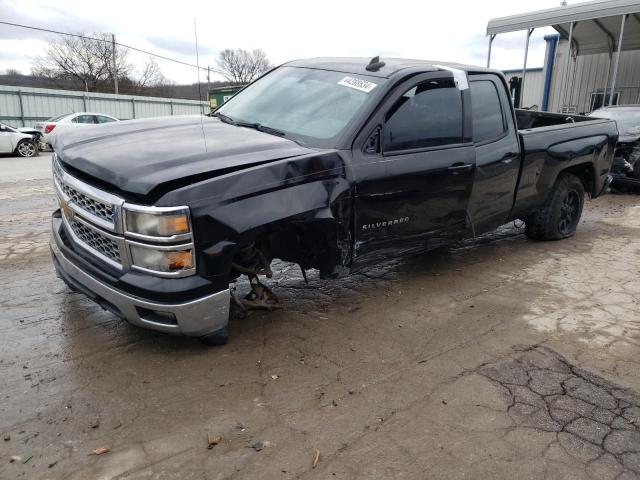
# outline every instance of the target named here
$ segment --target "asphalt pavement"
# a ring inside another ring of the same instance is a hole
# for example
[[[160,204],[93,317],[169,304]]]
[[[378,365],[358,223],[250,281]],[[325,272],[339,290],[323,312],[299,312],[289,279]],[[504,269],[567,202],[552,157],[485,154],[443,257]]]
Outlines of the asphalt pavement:
[[[0,158],[0,207],[0,478],[5,479],[532,479],[640,479],[640,196],[611,194],[588,203],[576,237],[558,242],[530,242],[516,223],[456,246],[403,260],[393,260],[339,281],[322,280],[312,272],[306,285],[297,266],[280,263],[270,285],[283,299],[286,306],[277,312],[259,312],[230,322],[231,343],[222,347],[208,348],[194,339],[167,336],[133,327],[68,289],[54,274],[48,247],[49,215],[56,205],[49,177],[49,154],[33,159]]]
[[[51,159],[52,153],[48,152],[41,152],[37,157],[27,158],[8,156],[0,156],[0,164],[1,180],[4,182],[21,181],[25,181],[48,178],[51,176]]]

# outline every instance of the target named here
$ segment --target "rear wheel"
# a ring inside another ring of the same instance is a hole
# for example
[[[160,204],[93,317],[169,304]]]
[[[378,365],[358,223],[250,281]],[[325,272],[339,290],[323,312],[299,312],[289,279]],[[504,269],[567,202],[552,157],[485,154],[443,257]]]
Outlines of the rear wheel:
[[[38,152],[36,144],[32,141],[28,140],[22,140],[18,145],[16,149],[17,154],[23,157],[34,157]]]
[[[636,160],[633,170],[632,176],[636,179],[640,180],[640,158]]]
[[[582,212],[584,201],[584,186],[579,178],[571,174],[561,174],[549,193],[543,206],[526,220],[526,235],[530,238],[538,240],[557,240],[573,236],[577,228]]]

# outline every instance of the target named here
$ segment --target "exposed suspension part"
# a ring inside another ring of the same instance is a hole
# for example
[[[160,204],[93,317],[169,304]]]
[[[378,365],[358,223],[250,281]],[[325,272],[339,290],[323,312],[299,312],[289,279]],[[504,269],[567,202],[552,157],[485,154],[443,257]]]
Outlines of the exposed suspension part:
[[[267,286],[262,284],[259,280],[259,275],[264,275],[268,278],[272,278],[273,274],[270,266],[271,262],[253,243],[240,251],[232,264],[233,268],[243,274],[247,275],[250,283],[251,291],[242,299],[233,298],[236,303],[245,310],[255,309],[268,310],[276,309],[281,307],[281,301]]]

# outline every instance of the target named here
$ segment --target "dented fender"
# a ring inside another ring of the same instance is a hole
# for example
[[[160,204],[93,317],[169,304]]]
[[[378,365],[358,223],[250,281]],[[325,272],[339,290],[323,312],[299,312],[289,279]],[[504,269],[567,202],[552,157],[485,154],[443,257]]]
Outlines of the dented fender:
[[[310,236],[325,236],[322,247],[335,253],[335,266],[347,267],[351,256],[352,242],[351,226],[352,212],[352,179],[348,178],[344,157],[348,152],[328,150],[278,161],[204,180],[169,192],[159,200],[158,205],[186,204],[190,207],[199,255],[198,261],[204,275],[218,275],[231,270],[231,263],[239,248],[259,240],[270,242],[274,257],[319,268],[312,260],[319,254],[308,239],[297,238],[302,232]],[[302,246],[293,244],[302,241]],[[305,248],[304,242],[310,242]]]

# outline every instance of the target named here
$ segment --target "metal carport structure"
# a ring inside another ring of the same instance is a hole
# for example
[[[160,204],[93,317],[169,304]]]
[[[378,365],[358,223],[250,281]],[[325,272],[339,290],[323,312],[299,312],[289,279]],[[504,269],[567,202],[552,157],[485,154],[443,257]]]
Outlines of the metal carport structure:
[[[487,66],[490,66],[492,44],[498,34],[525,30],[526,33],[521,93],[524,91],[526,68],[530,36],[537,27],[553,27],[569,44],[570,55],[566,55],[564,72],[566,77],[562,88],[563,104],[567,94],[569,63],[572,56],[602,53],[608,53],[613,64],[612,74],[607,79],[606,89],[609,93],[608,104],[612,105],[621,50],[640,50],[640,0],[598,0],[589,2],[581,3],[505,17],[491,19],[486,27],[489,40]]]

